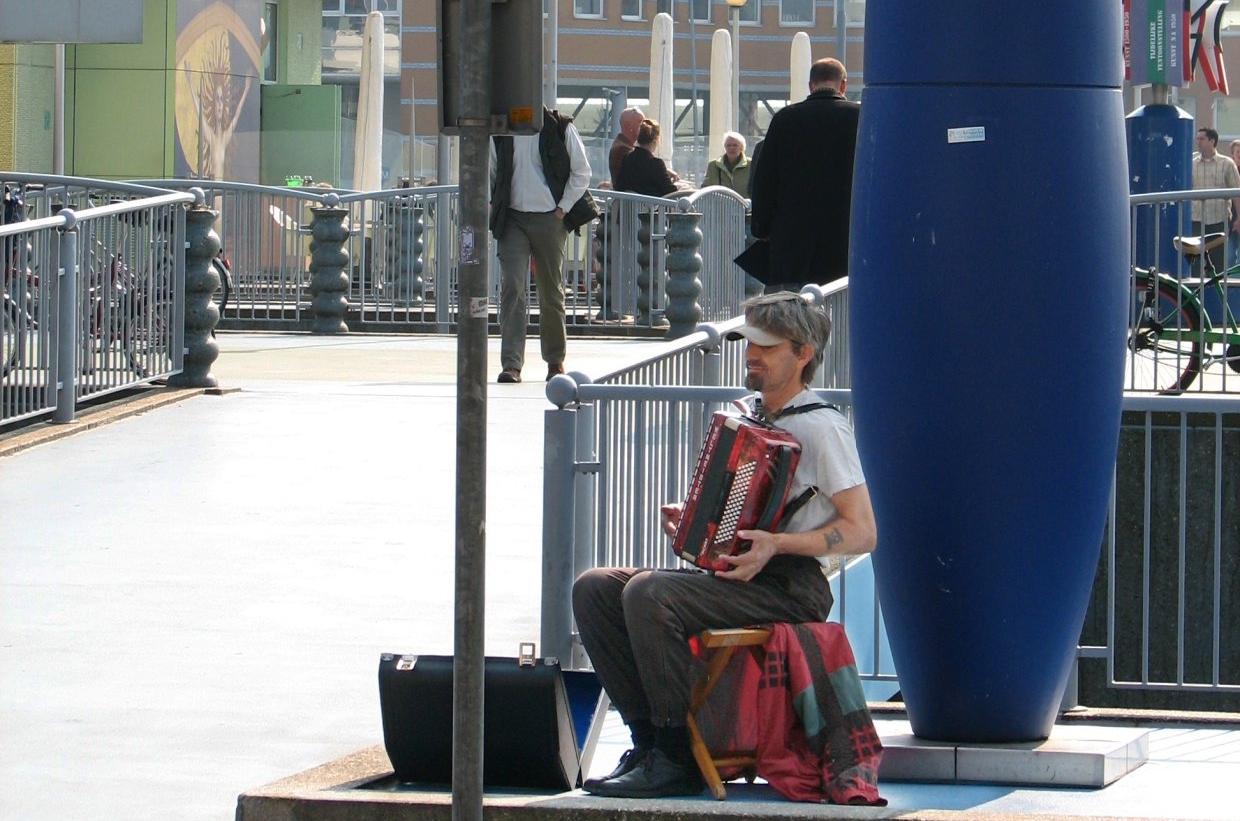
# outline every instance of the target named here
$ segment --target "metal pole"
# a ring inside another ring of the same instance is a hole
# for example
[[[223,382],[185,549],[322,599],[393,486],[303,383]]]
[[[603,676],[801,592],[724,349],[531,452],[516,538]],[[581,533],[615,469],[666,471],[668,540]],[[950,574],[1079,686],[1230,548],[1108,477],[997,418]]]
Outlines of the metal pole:
[[[547,108],[555,110],[558,106],[557,100],[558,94],[558,34],[559,0],[551,0],[548,5],[547,18],[547,49],[546,72],[544,78],[544,90],[543,99]]]
[[[52,149],[52,173],[56,175],[64,175],[65,113],[65,78],[66,56],[64,44],[55,44],[54,49],[54,102],[53,107],[54,115]]]
[[[844,2],[835,2],[835,9],[836,43],[836,58],[847,67],[846,45],[847,20]]]
[[[54,417],[55,423],[69,423],[75,420],[78,338],[78,233],[76,228],[77,218],[73,211],[66,208],[58,213],[65,221],[59,236],[57,266],[56,383],[56,407]]]
[[[573,620],[571,603],[575,566],[574,538],[575,532],[575,473],[577,440],[575,408],[561,406],[544,413],[544,469],[541,637],[543,655],[558,657],[566,667],[570,665],[573,650],[572,635]]]
[[[460,141],[459,316],[457,340],[457,383],[455,599],[452,821],[483,821],[483,747],[486,450],[487,408],[486,362],[489,310],[487,288],[490,253],[488,227],[491,51],[466,45],[491,42],[491,0],[462,0],[461,94]]]
[[[739,38],[740,7],[733,5],[730,9],[732,17],[732,41],[731,45],[732,55],[732,108],[733,112],[732,125],[732,131],[740,132],[740,114],[739,101],[740,71],[739,59],[740,55]]]

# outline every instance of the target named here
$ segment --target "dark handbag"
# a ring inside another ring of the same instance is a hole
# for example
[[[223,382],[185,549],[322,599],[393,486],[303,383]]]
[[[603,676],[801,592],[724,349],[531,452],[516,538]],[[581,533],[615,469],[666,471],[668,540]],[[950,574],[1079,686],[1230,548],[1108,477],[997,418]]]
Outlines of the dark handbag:
[[[568,791],[579,785],[581,775],[578,742],[566,687],[558,659],[534,659],[532,645],[522,645],[521,657],[486,657],[484,672],[484,723],[483,778],[485,786]],[[398,781],[449,785],[452,780],[453,691],[453,656],[381,654],[378,672],[384,744]]]
[[[601,212],[591,193],[587,189],[582,196],[572,207],[563,219],[566,229],[571,232],[577,231],[580,227],[589,223],[600,216]]]

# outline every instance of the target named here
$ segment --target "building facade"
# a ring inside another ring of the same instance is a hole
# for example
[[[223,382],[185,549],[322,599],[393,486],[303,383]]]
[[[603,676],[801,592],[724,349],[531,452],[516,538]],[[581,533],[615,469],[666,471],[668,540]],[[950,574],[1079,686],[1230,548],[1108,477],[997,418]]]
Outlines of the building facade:
[[[362,27],[369,12],[385,16],[383,185],[390,188],[406,176],[421,183],[455,175],[451,147],[439,158],[437,0],[143,0],[143,42],[130,45],[68,45],[65,62],[65,173],[110,178],[215,177],[278,184],[294,175],[350,187],[361,62]],[[674,124],[674,167],[692,180],[718,148],[706,145],[710,108],[711,42],[717,29],[739,30],[740,131],[751,139],[761,137],[772,114],[788,101],[795,78],[790,77],[791,41],[799,31],[808,34],[813,58],[837,56],[850,68],[849,96],[861,99],[864,91],[864,0],[748,0],[735,13],[725,0],[542,0],[546,25],[544,48],[557,93],[556,107],[575,115],[597,170],[615,131],[615,114],[627,104],[644,104],[649,98],[652,26],[656,14],[668,13],[673,21]],[[36,172],[52,171],[54,52],[50,44],[0,44],[0,168]],[[1240,97],[1210,93],[1201,79],[1172,92],[1172,101],[1228,139],[1240,136]],[[1222,41],[1225,60],[1240,77],[1240,9],[1225,12]],[[1149,100],[1148,87],[1124,89],[1128,111]]]

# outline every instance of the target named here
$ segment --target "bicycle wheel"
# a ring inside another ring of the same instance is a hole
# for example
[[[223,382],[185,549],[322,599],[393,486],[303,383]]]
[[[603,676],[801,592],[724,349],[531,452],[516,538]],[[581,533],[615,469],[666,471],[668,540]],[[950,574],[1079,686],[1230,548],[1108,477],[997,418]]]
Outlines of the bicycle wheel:
[[[1196,303],[1186,300],[1175,282],[1159,279],[1155,281],[1156,290],[1152,299],[1148,299],[1149,275],[1138,274],[1134,277],[1129,312],[1128,360],[1124,387],[1129,390],[1177,393],[1187,390],[1200,371],[1202,362],[1201,319]]]
[[[24,360],[26,337],[23,313],[10,297],[5,294],[0,312],[0,377],[5,377]]]

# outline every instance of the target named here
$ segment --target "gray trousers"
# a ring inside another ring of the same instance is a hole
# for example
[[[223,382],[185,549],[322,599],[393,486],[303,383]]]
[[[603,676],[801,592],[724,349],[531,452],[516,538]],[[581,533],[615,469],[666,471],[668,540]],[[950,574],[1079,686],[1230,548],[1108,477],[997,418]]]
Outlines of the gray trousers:
[[[508,209],[503,235],[496,240],[501,267],[501,285],[499,318],[501,334],[501,368],[520,371],[523,367],[529,315],[527,293],[530,259],[534,264],[534,276],[539,299],[539,333],[543,360],[549,364],[563,364],[566,352],[566,331],[562,269],[564,260],[567,231],[562,221],[553,213],[532,213]]]
[[[703,667],[689,650],[688,638],[704,629],[737,627],[776,622],[800,623],[826,620],[833,600],[820,564],[810,557],[777,556],[753,581],[741,582],[692,571],[625,568],[596,568],[583,573],[573,585],[573,609],[579,632],[596,674],[626,723],[645,718],[657,727],[684,726],[692,686]]]

